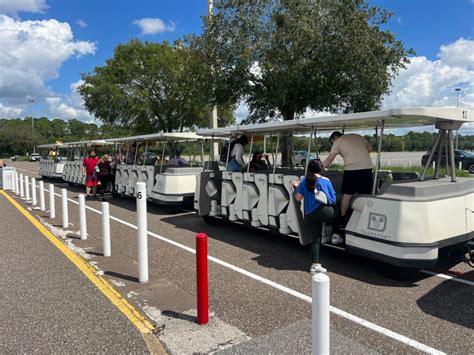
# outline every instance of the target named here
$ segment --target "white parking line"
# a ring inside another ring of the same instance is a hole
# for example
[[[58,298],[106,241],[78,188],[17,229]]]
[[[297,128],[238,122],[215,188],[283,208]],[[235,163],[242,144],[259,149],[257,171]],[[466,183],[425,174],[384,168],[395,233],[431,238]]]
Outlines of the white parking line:
[[[467,280],[455,277],[450,275],[444,274],[440,274],[432,271],[426,270],[421,270],[421,272],[434,276],[448,280],[456,281],[462,283],[472,286],[474,286],[474,282],[472,281]]]
[[[432,354],[445,354],[445,353],[397,333],[354,315],[330,305],[330,311],[337,315],[376,332],[400,342],[420,351]],[[260,282],[293,296],[308,303],[312,303],[312,298],[306,295],[270,280],[236,266],[214,257],[208,255],[208,260],[246,276]],[[167,243],[189,252],[195,254],[195,250],[182,244],[148,231],[148,235]],[[127,226],[133,229],[137,229],[137,226],[110,215],[110,219]],[[86,205],[87,209],[101,215],[102,212]],[[68,200],[75,204],[79,203],[72,199],[68,198]],[[61,194],[55,193],[56,197]]]

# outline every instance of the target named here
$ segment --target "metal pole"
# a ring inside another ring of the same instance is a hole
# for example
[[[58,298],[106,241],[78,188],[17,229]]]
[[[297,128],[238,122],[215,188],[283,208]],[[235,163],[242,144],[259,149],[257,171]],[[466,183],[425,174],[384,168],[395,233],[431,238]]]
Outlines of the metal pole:
[[[79,214],[80,234],[80,239],[82,240],[86,240],[87,238],[87,228],[86,213],[85,202],[85,198],[84,194],[80,194],[78,197],[79,207]]]
[[[427,171],[433,160],[434,154],[440,142],[441,136],[441,130],[439,130],[429,156],[428,161],[427,161],[422,173],[422,174],[419,180],[422,181],[423,181],[427,172]]]
[[[103,256],[106,257],[110,257],[111,255],[111,251],[110,230],[109,205],[109,202],[102,202],[102,221],[103,243]]]
[[[61,197],[62,217],[62,225],[63,229],[65,229],[69,227],[68,214],[68,209],[67,190],[64,188],[62,188],[61,191]]]
[[[311,148],[312,140],[313,135],[314,127],[311,127],[311,131],[308,146],[307,155],[305,167],[305,175],[306,175],[309,163],[310,152]]]
[[[209,319],[208,296],[208,260],[207,235],[204,233],[200,233],[196,235],[196,265],[197,287],[197,324],[202,325],[207,324]]]
[[[450,150],[450,156],[451,176],[451,180],[452,182],[456,182],[456,170],[454,152],[453,133],[452,129],[451,129],[449,130],[448,131],[449,144]]]
[[[251,159],[252,159],[252,153],[254,137],[254,135],[252,132],[251,139],[250,148],[248,162],[247,169],[247,173],[249,172]]]
[[[440,131],[441,137],[438,151],[438,155],[436,160],[435,169],[434,179],[436,180],[439,179],[439,175],[441,168],[441,160],[444,142],[445,136],[445,130],[442,130]]]
[[[41,179],[39,182],[40,200],[40,209],[41,211],[45,211],[45,198],[44,183]]]
[[[29,183],[29,178],[26,174],[24,177],[25,178],[24,182],[25,186],[25,200],[28,201],[30,200],[30,196]]]
[[[162,173],[162,169],[164,161],[166,144],[167,143],[166,140],[163,144],[163,148],[161,160],[160,167],[160,173]]]
[[[384,129],[384,120],[382,120],[379,137],[378,144],[377,153],[377,157],[375,170],[375,174],[373,182],[372,191],[372,195],[375,195],[377,187],[378,175],[378,174],[380,167],[380,160],[382,144]]]
[[[217,108],[218,107],[214,106],[210,114],[210,128],[215,129],[213,128],[218,128],[218,123]],[[209,22],[212,18],[213,14],[213,2],[212,0],[208,0],[208,16]],[[211,156],[215,157],[218,153],[218,143],[216,142],[217,143],[212,142],[211,147]],[[214,69],[213,66],[211,66],[211,70],[213,73]]]
[[[136,196],[137,212],[137,223],[138,245],[138,253],[139,275],[139,283],[147,283],[149,278],[148,273],[148,256],[147,233],[147,211],[146,188],[146,184],[143,182],[139,182],[136,184],[137,198]]]
[[[12,173],[12,193],[17,193],[16,188],[16,171],[15,169]]]
[[[227,171],[229,160],[231,151],[231,147],[232,135],[229,139],[228,146],[226,162],[225,170]]]
[[[24,182],[23,184],[24,178],[22,173],[20,173],[20,198],[23,199],[24,197]]]
[[[278,151],[280,136],[281,135],[279,131],[277,138],[277,141],[275,151],[275,161],[273,167],[273,174],[275,174],[277,162],[278,160]]]
[[[55,199],[54,190],[54,186],[53,184],[49,184],[49,202],[50,218],[53,219],[56,217],[55,214]]]
[[[330,294],[330,281],[328,276],[323,273],[317,273],[312,278],[312,355],[329,354],[330,352],[330,304],[329,300]]]

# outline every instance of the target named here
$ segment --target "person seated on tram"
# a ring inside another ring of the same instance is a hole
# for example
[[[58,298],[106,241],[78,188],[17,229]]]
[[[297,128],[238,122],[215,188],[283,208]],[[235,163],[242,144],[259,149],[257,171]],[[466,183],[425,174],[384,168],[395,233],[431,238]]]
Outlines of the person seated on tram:
[[[231,151],[229,160],[227,168],[228,171],[236,172],[240,172],[244,169],[246,164],[243,159],[244,150],[244,146],[248,144],[248,139],[246,135],[243,135],[235,140]]]
[[[168,165],[169,161],[165,158],[163,161],[163,165],[162,162],[162,160],[160,156],[157,156],[155,161],[154,166],[159,166],[164,165],[162,166]]]
[[[257,151],[253,153],[253,154],[249,169],[250,172],[254,172],[263,170],[267,170],[271,168],[271,165],[267,154],[263,154],[262,152]]]
[[[54,148],[49,152],[49,158],[53,160],[54,161],[58,160],[57,159],[58,153],[57,155],[57,150],[58,149]]]
[[[126,164],[129,165],[134,165],[135,163],[135,158],[137,146],[137,142],[133,142],[129,147],[126,157]]]
[[[188,166],[188,162],[185,159],[181,158],[181,152],[179,151],[177,151],[175,156],[176,157],[170,160],[169,165],[174,166],[181,166],[183,167]]]
[[[304,200],[304,221],[308,226],[312,237],[311,248],[312,264],[309,271],[311,274],[324,273],[327,271],[320,263],[320,247],[322,235],[322,231],[323,223],[330,224],[336,220],[337,213],[335,206],[336,200],[336,194],[333,186],[330,180],[320,174],[323,169],[323,164],[319,161],[313,160],[308,163],[308,167],[306,175],[301,181],[293,181],[292,185],[295,189],[294,196],[297,201]],[[315,193],[324,193],[327,199],[327,204],[321,203],[321,197]]]

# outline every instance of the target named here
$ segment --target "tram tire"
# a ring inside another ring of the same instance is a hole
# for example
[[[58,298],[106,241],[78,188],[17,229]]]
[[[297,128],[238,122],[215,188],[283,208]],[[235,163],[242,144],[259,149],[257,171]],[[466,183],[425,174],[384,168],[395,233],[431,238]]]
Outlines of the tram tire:
[[[467,169],[469,172],[469,173],[474,174],[474,164],[470,164]]]
[[[114,198],[120,198],[121,196],[122,195],[118,192],[111,192],[111,196]]]
[[[214,217],[208,216],[202,216],[203,219],[206,224],[215,226],[220,225],[222,221],[219,219]]]
[[[76,184],[72,182],[68,182],[68,186],[72,186],[71,187],[75,185]]]

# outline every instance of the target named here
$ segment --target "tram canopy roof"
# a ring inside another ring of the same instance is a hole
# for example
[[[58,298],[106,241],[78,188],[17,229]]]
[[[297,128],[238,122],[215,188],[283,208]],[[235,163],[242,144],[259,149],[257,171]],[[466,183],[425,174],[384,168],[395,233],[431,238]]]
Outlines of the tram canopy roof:
[[[144,135],[140,135],[128,137],[116,138],[105,140],[108,142],[141,142],[164,141],[184,141],[201,140],[206,138],[193,132],[163,132],[159,133]]]
[[[384,120],[384,128],[398,128],[420,126],[432,126],[438,121],[474,122],[474,111],[461,108],[435,107],[419,107],[417,108],[406,108],[394,109],[383,111],[375,111],[356,113],[324,116],[286,121],[270,122],[258,124],[241,125],[212,129],[206,129],[198,130],[198,134],[209,137],[212,136],[219,137],[249,133],[268,134],[279,132],[284,133],[304,133],[309,132],[313,129],[320,131],[326,131],[343,130],[348,131],[372,129],[380,125]]]
[[[50,148],[48,149],[57,148],[66,148],[66,145],[63,143],[55,143],[51,144],[47,144],[39,145],[38,148]]]
[[[105,140],[84,140],[86,141],[67,142],[63,144],[67,147],[86,146],[94,146],[109,145],[113,144],[112,142],[108,142]]]

